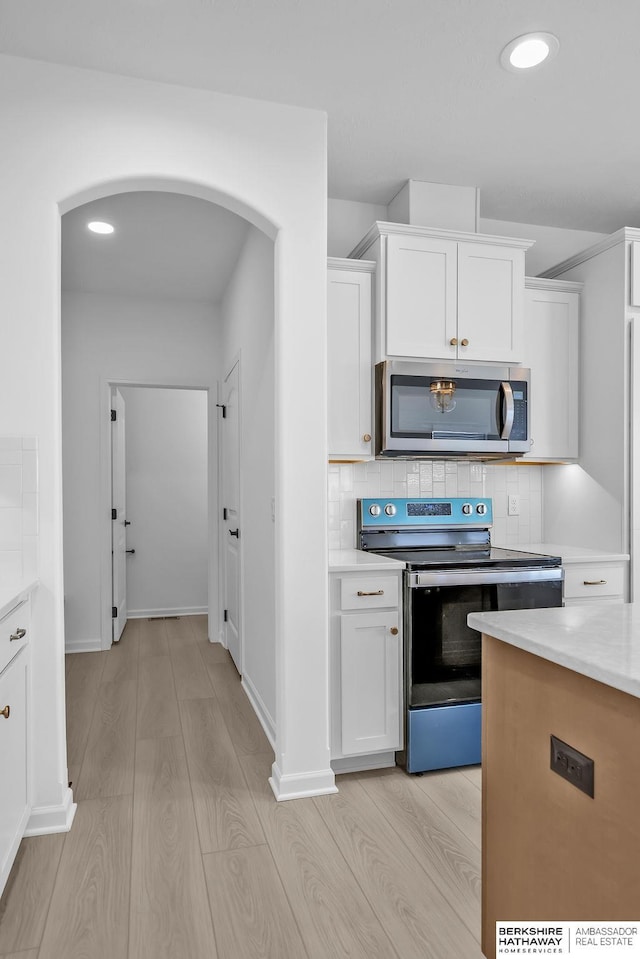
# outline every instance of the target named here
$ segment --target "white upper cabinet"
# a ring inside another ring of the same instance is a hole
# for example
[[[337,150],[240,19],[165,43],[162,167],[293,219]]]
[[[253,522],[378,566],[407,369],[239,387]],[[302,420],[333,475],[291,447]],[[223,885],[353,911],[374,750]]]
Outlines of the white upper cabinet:
[[[373,263],[331,258],[328,263],[327,319],[328,355],[328,453],[330,459],[371,459],[373,430],[372,407],[372,274],[375,268]]]
[[[524,279],[524,251],[505,247],[473,243],[458,243],[458,357],[471,360],[516,363],[523,361]]]
[[[580,337],[579,322],[581,284],[532,278],[527,280],[525,322],[525,365],[531,369],[531,393],[529,404],[532,443],[531,450],[523,459],[527,460],[572,460],[578,458],[578,374],[580,350]]]
[[[531,451],[522,459],[539,461],[570,460],[578,458],[579,305],[581,284],[562,281],[533,279],[526,280],[525,343],[524,362],[531,370],[531,392],[529,404],[532,444]]]
[[[386,351],[388,355],[414,357],[455,356],[455,348],[444,349],[457,334],[457,244],[452,241],[410,236],[391,235],[387,238],[386,261]]]
[[[396,224],[377,223],[353,252],[354,256],[367,256],[377,263],[375,362],[388,358],[439,359],[508,363],[518,363],[523,361],[522,331],[524,316],[524,250],[532,244],[525,240],[457,233]]]

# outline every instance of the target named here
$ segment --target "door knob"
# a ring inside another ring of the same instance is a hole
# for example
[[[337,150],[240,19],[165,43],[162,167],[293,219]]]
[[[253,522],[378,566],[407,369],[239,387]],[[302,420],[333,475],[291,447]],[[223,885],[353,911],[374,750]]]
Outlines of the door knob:
[[[128,526],[131,525],[131,521],[125,520],[124,521],[124,526]]]
[[[457,346],[458,342],[458,338],[454,337],[450,339],[450,345],[453,346]]]
[[[367,433],[366,432],[363,436],[363,440],[366,444],[367,443],[371,441],[371,434]]]
[[[135,548],[131,548],[133,549],[128,549],[127,548],[126,553],[135,554],[136,551]]]
[[[397,627],[391,627],[390,629],[390,633],[395,636],[398,635],[399,630],[398,629]]]
[[[239,529],[234,529],[236,530],[229,530],[229,534],[234,537],[239,538]]]
[[[469,340],[465,338],[464,337],[461,341],[461,345],[466,348],[469,344]]]
[[[10,717],[10,707],[11,706],[7,705],[1,710],[0,711],[0,716],[4,717],[5,719],[9,719]]]

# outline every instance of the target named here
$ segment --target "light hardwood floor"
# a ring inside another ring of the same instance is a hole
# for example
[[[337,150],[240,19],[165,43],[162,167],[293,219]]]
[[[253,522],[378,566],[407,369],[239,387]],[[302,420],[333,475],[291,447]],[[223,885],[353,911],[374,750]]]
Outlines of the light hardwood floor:
[[[107,652],[68,656],[66,663],[69,767],[78,809],[71,833],[23,840],[0,906],[0,957],[12,959],[480,959],[480,769],[451,770],[410,778],[400,768],[338,777],[339,794],[276,804],[268,782],[273,755],[226,650],[207,641],[204,616],[175,620],[129,621],[120,643]]]

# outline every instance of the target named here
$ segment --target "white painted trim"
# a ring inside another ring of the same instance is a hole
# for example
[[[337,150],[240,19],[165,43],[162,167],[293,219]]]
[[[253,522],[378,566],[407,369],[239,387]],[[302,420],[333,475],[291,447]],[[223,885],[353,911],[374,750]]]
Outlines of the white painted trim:
[[[335,257],[327,257],[327,269],[337,269],[344,271],[364,272],[375,273],[377,263],[372,260],[364,260]]]
[[[179,617],[185,617],[199,615],[204,615],[208,613],[208,607],[204,606],[200,607],[185,607],[175,608],[140,610],[128,610],[128,619],[157,618],[178,616]]]
[[[624,227],[597,243],[539,274],[543,278],[554,278],[578,266],[592,258],[626,241],[640,240],[640,229]]]
[[[462,242],[494,245],[526,250],[533,246],[535,241],[519,238],[489,235],[417,226],[410,224],[402,224],[377,221],[355,248],[349,253],[349,258],[359,258],[376,241],[379,236],[393,234],[409,236],[434,237]]]
[[[245,673],[242,677],[241,684],[257,716],[270,744],[275,751],[275,723],[264,702],[251,681]]]
[[[73,794],[71,788],[66,788],[63,802],[56,806],[33,807],[24,835],[26,837],[65,832],[70,830],[78,804],[73,802]]]
[[[580,281],[573,281],[558,279],[552,279],[540,277],[533,277],[525,276],[525,289],[544,291],[576,293],[582,293],[584,287],[584,283]]]
[[[346,757],[332,760],[331,767],[336,774],[394,767],[396,764],[395,751],[387,751],[362,756]]]
[[[77,639],[66,642],[65,647],[65,655],[70,654],[92,652],[100,651],[103,649],[101,637],[99,637],[92,639]]]
[[[272,775],[268,780],[277,801],[283,801],[329,794],[337,793],[338,789],[335,783],[335,775],[331,768],[297,774],[282,774],[276,762],[272,766]]]

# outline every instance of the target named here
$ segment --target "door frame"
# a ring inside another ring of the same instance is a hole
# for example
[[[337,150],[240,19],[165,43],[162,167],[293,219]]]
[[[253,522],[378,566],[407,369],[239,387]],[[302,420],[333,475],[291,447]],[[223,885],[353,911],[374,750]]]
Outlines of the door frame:
[[[219,482],[219,436],[216,398],[220,393],[220,383],[216,380],[216,389],[199,381],[175,380],[150,381],[109,376],[101,378],[99,387],[100,431],[100,483],[99,498],[101,522],[100,526],[101,554],[100,574],[101,636],[101,650],[109,649],[112,644],[112,623],[111,619],[112,595],[112,583],[111,456],[111,387],[124,388],[135,387],[142,388],[196,390],[207,393],[207,443],[208,447],[207,466],[208,538],[208,635],[211,636],[215,625],[221,618],[219,598],[219,526],[218,522],[220,489]],[[217,556],[218,570],[214,570],[214,562]]]

